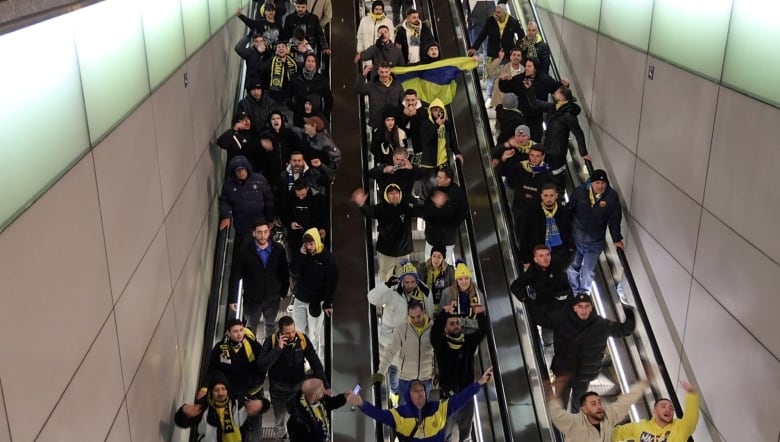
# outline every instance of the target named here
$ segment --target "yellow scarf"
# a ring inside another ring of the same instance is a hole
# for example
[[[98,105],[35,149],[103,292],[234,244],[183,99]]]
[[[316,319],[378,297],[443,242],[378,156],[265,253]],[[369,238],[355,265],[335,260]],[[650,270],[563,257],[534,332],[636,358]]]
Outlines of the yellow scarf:
[[[543,202],[542,205],[542,209],[544,213],[546,218],[554,218],[554,215],[557,213],[558,207],[557,201],[556,201],[552,210],[548,210],[545,206]]]
[[[246,337],[241,344],[235,345],[231,345],[229,339],[226,339],[220,346],[220,350],[222,355],[224,359],[231,359],[231,355],[230,350],[234,353],[238,353],[241,348],[242,344],[247,356],[248,362],[254,362],[255,358],[251,345]]]
[[[371,11],[370,15],[374,22],[378,22],[384,19],[386,16],[384,13],[377,15],[372,12]]]
[[[557,110],[565,104],[568,103],[568,100],[566,101],[559,102],[555,104],[555,109]]]
[[[409,325],[411,325],[414,330],[418,335],[418,336],[422,336],[429,323],[429,318],[427,314],[425,314],[424,317],[424,322],[422,326],[423,327],[416,327],[413,323],[411,319],[412,318],[407,317],[407,321]]]
[[[330,434],[329,420],[328,420],[326,411],[321,401],[313,406],[308,403],[304,395],[301,395],[300,403],[313,419],[321,432],[320,436]]]
[[[458,337],[454,337],[447,335],[445,335],[449,348],[455,350],[460,350],[463,345],[465,341],[465,336],[462,332]]]
[[[602,194],[594,194],[592,188],[589,187],[589,197],[591,208],[595,205],[597,200],[599,200],[602,196]]]
[[[242,440],[241,434],[237,423],[233,421],[233,402],[229,400],[223,402],[211,401],[213,408],[216,412],[220,429],[221,429],[223,442],[241,442]]]
[[[502,36],[508,22],[508,20],[509,16],[507,15],[504,20],[503,22],[496,20],[497,23],[499,28],[499,35]]]

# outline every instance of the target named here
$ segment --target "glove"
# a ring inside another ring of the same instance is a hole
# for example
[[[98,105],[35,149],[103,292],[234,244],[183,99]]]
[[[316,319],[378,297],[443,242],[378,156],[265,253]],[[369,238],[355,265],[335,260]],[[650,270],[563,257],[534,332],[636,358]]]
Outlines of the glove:
[[[374,384],[380,384],[384,382],[385,376],[381,373],[377,372],[372,375],[371,379],[371,383]]]

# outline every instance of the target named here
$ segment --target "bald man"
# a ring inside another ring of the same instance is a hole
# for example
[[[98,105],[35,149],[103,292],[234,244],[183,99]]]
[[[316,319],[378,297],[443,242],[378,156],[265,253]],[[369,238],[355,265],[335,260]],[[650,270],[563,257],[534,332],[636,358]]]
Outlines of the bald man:
[[[291,397],[287,404],[287,408],[290,416],[287,425],[287,432],[291,442],[326,441],[332,441],[331,423],[329,419],[330,411],[342,407],[346,402],[345,393],[335,396],[331,396],[331,391],[326,389],[322,380],[311,377],[304,381],[300,390]]]

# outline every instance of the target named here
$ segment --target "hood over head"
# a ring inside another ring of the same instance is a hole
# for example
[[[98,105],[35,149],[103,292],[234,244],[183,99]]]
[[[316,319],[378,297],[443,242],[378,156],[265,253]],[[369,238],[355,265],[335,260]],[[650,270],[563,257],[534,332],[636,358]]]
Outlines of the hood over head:
[[[236,168],[246,168],[251,174],[252,169],[250,164],[248,160],[245,156],[240,155],[231,159],[229,165],[229,170],[235,173]]]
[[[442,109],[445,120],[447,116],[446,108],[442,100],[438,98],[437,98],[433,100],[432,100],[428,107],[428,119],[432,122],[434,121],[431,112],[433,108],[437,107]]]
[[[306,242],[306,236],[310,236],[313,240],[315,244],[315,250],[314,254],[320,254],[324,249],[324,245],[321,239],[318,229],[313,227],[305,231],[304,236],[304,242]]]
[[[396,189],[401,195],[401,200],[403,200],[403,193],[399,185],[395,184],[396,183],[392,183],[385,187],[383,197],[384,195],[384,199],[387,203],[391,203],[390,202],[388,195],[388,191],[391,189]]]

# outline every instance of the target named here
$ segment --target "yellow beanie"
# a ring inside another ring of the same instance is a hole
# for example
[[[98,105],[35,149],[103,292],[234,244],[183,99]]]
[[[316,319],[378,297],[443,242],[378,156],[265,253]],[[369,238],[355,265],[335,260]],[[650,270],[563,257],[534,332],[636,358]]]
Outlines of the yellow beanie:
[[[454,275],[455,279],[460,279],[458,278],[466,277],[470,278],[472,277],[472,273],[471,272],[468,268],[465,263],[461,262],[462,263],[458,263],[455,269]]]

